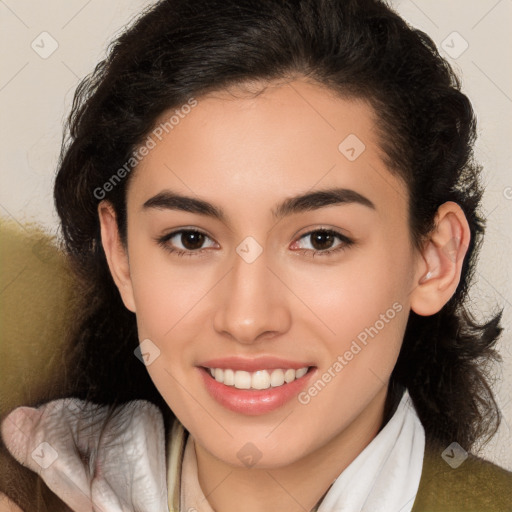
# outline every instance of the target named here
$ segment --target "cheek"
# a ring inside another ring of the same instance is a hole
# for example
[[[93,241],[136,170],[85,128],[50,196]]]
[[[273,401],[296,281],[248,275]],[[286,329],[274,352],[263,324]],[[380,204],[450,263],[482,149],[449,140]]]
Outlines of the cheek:
[[[196,307],[212,285],[209,281],[207,272],[198,271],[197,267],[186,264],[186,260],[182,263],[172,263],[170,255],[160,247],[154,247],[147,242],[134,240],[130,256],[130,267],[139,333],[139,339],[149,338],[165,345],[175,338],[176,330],[180,331],[180,338],[183,338],[184,331],[194,326],[187,322],[187,318],[193,311],[194,315],[201,309]]]
[[[334,338],[355,336],[360,331],[378,321],[381,315],[390,310],[388,314],[394,317],[393,303],[398,302],[402,304],[408,292],[405,272],[406,264],[397,262],[394,254],[383,249],[356,254],[342,261],[338,265],[325,268],[318,268],[315,272],[308,268],[289,275],[288,279],[293,280],[296,294],[310,310],[311,314],[317,317]]]
[[[153,361],[146,368],[151,379],[163,398],[176,415],[184,421],[202,412],[194,410],[195,404],[185,390],[191,376],[191,366],[194,356],[192,339],[200,339],[201,335],[200,329],[204,322],[190,320],[201,315],[201,299],[206,293],[196,273],[195,277],[184,272],[180,272],[156,258],[152,259],[146,254],[144,259],[132,258],[135,277],[132,279],[136,306],[136,316],[139,341],[146,344],[147,350],[156,354]]]
[[[297,282],[302,284],[298,292],[306,304],[310,305],[316,318],[317,333],[322,333],[324,345],[321,362],[324,372],[330,368],[338,377],[334,386],[329,386],[333,392],[337,386],[363,389],[369,381],[387,381],[393,369],[401,347],[409,310],[409,300],[408,257],[406,251],[399,253],[391,246],[381,242],[372,248],[353,254],[340,265],[308,277],[305,272]],[[338,361],[337,372],[332,366]],[[331,398],[337,401],[335,392]]]
[[[203,317],[205,304],[203,299],[211,285],[204,273],[187,269],[182,265],[171,265],[167,254],[160,248],[143,247],[139,250],[134,242],[130,258],[133,291],[136,307],[136,316],[139,342],[147,344],[148,350],[158,355],[151,364],[147,366],[147,371],[160,393],[173,410],[180,411],[187,398],[183,394],[180,383],[190,378],[190,372],[194,358],[194,344],[189,341],[201,339],[201,328],[206,324]]]
[[[305,428],[315,429],[314,418],[323,417],[325,432],[335,432],[348,425],[350,421],[360,413],[388,380],[395,365],[401,347],[409,310],[407,304],[408,289],[405,277],[406,265],[394,261],[393,255],[386,258],[378,255],[363,259],[347,267],[315,280],[314,292],[310,291],[308,300],[317,306],[315,312],[321,319],[317,333],[323,332],[323,347],[319,347],[321,358],[317,378],[298,399],[308,413],[304,418]]]

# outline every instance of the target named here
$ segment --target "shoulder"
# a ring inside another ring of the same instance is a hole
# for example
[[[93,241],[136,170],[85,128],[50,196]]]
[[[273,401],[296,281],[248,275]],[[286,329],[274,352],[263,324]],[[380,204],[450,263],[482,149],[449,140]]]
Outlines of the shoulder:
[[[466,453],[456,446],[452,450],[434,441],[427,441],[426,446],[420,483],[412,512],[477,512],[512,511],[512,472],[470,453]]]

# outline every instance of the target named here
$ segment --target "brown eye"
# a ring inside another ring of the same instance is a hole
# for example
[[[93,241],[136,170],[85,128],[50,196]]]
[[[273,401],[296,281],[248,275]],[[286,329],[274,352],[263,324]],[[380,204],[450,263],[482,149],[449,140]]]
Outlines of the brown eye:
[[[181,242],[184,248],[188,250],[195,250],[199,249],[203,245],[205,238],[205,234],[195,231],[183,231],[181,234]]]
[[[193,255],[201,253],[207,248],[215,248],[216,244],[209,236],[202,232],[194,229],[180,229],[155,240],[163,247],[168,251],[180,255]]]
[[[330,249],[334,243],[336,237],[332,233],[325,231],[317,231],[310,234],[311,244],[315,250],[323,250]]]
[[[338,251],[346,249],[355,243],[354,241],[338,232],[330,229],[317,229],[305,234],[295,241],[290,248],[294,250],[298,250],[302,252],[306,255],[330,255]]]

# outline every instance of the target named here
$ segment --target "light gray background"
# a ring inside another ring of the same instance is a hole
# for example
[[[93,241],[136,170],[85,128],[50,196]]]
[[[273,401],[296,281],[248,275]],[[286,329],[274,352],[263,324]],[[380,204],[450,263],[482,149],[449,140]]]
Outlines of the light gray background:
[[[136,13],[153,2],[146,0],[47,0],[0,0],[0,106],[2,114],[0,137],[1,170],[0,179],[0,216],[13,219],[20,223],[36,221],[53,233],[57,232],[57,217],[53,209],[52,187],[64,120],[68,114],[74,90],[78,83],[104,56],[107,44]],[[496,437],[481,452],[482,456],[512,470],[512,297],[510,288],[512,241],[512,174],[510,170],[512,136],[512,47],[510,33],[512,18],[512,0],[395,0],[391,3],[408,22],[429,34],[463,79],[463,89],[472,100],[479,122],[479,136],[476,155],[485,168],[485,186],[484,214],[489,225],[476,276],[476,283],[471,292],[475,317],[482,318],[498,305],[504,306],[504,332],[499,347],[504,363],[495,370],[497,381],[494,388],[505,419]],[[52,49],[52,44],[59,46],[50,56],[43,55]]]

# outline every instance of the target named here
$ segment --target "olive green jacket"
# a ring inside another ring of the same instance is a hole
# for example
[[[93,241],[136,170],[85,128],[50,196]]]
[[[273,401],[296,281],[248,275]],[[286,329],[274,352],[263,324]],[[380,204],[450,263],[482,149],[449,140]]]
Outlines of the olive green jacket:
[[[470,453],[465,461],[454,470],[441,456],[446,447],[434,442],[427,440],[422,472],[418,492],[411,512],[512,512],[512,473],[496,465],[482,459]]]

